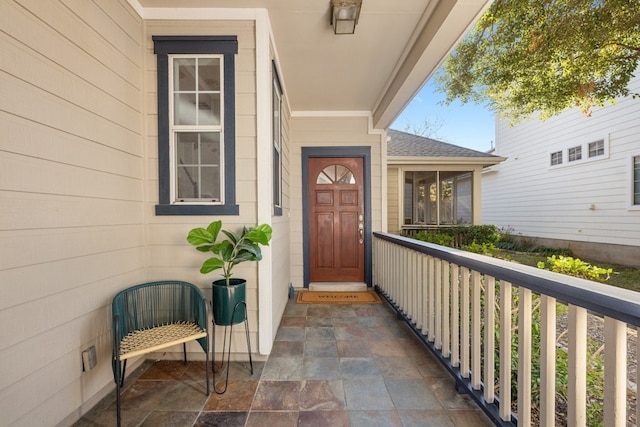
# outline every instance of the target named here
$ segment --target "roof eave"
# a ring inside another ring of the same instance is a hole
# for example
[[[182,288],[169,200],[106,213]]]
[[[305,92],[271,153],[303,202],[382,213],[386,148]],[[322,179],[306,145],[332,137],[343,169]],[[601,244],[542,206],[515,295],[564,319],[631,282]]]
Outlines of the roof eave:
[[[387,165],[470,165],[486,167],[498,164],[507,159],[504,157],[495,156],[479,157],[446,157],[424,156],[387,156]]]

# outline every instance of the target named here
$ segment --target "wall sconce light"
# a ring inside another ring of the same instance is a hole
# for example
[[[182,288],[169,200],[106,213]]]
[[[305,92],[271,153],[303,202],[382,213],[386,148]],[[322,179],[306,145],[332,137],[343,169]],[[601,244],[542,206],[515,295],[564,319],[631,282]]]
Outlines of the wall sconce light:
[[[354,34],[356,25],[358,21],[362,0],[331,0],[331,24],[336,35],[341,34]]]

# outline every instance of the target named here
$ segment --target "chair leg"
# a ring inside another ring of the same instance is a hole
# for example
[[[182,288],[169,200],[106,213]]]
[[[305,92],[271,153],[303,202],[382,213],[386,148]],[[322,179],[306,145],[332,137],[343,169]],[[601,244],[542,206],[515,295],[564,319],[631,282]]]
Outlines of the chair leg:
[[[208,348],[205,352],[205,368],[206,380],[206,384],[207,396],[209,396],[210,392],[210,388],[209,369],[208,370],[209,362],[209,353]]]
[[[122,366],[122,373],[121,378],[120,387],[123,387],[124,385],[125,375],[127,363],[128,358],[127,360],[126,358]]]
[[[186,343],[183,343],[183,355],[184,363],[186,366],[187,362],[187,356],[186,347]]]
[[[116,362],[116,372],[117,372],[115,380],[116,384],[116,394],[117,416],[117,426],[120,427],[121,425],[121,389],[123,378],[120,378],[121,372],[121,362],[119,357]],[[126,364],[126,359],[125,362]]]

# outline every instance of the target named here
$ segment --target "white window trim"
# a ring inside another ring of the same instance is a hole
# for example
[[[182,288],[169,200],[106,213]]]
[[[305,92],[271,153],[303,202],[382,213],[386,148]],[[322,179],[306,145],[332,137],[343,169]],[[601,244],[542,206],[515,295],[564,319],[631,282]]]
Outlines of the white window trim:
[[[225,88],[224,73],[224,55],[220,54],[171,54],[167,56],[169,61],[168,72],[168,88],[169,98],[168,102],[169,110],[169,161],[172,179],[170,181],[170,203],[174,205],[225,205],[225,177],[224,150],[225,146],[224,141],[224,92]],[[182,59],[205,58],[218,58],[220,70],[220,125],[174,125],[174,73],[173,60],[177,58]],[[220,132],[220,152],[219,156],[220,160],[219,172],[220,176],[220,200],[216,201],[205,199],[182,201],[178,200],[177,195],[177,178],[176,149],[175,136],[177,131],[208,132]]]
[[[636,211],[640,212],[640,205],[634,204],[634,157],[640,157],[640,152],[633,153],[629,156],[628,167],[628,192],[627,190],[628,197],[629,211]]]
[[[274,215],[281,216],[283,209],[283,149],[283,110],[283,89],[275,62],[272,62],[272,86],[271,91],[272,97],[278,96],[272,99],[272,110],[271,114],[272,134],[272,149],[278,152],[279,163],[275,165],[275,159],[272,157],[272,174],[275,172],[273,168],[278,168],[278,177],[279,183],[273,182],[273,186],[278,185],[278,190],[277,201],[273,200]],[[278,105],[278,118],[277,122],[278,130],[278,139],[274,139],[276,121],[274,115],[276,102]],[[272,188],[273,195],[275,198],[275,193]]]
[[[575,141],[569,144],[565,144],[562,148],[556,146],[554,149],[547,152],[546,162],[549,170],[552,170],[581,165],[588,163],[609,159],[609,136],[608,134],[598,138],[590,138],[586,141],[585,138],[580,138],[585,142],[577,143]],[[604,151],[603,155],[592,157],[588,157],[589,144],[600,140],[604,141]],[[569,161],[569,150],[579,146],[581,147],[581,159]],[[555,153],[561,151],[562,153],[562,163],[554,165],[551,165],[551,154]]]
[[[580,162],[584,158],[583,155],[584,150],[582,145],[576,145],[578,146],[569,147],[567,150],[567,162],[569,163]],[[580,158],[577,158],[571,159],[571,150],[579,150],[580,156]],[[588,148],[588,143],[587,146]]]
[[[567,158],[567,154],[562,150],[557,150],[548,153],[547,158],[549,165],[550,168],[554,168],[559,167],[565,164],[565,159]],[[561,157],[561,162],[556,164],[552,164],[553,155],[557,153],[560,153]]]

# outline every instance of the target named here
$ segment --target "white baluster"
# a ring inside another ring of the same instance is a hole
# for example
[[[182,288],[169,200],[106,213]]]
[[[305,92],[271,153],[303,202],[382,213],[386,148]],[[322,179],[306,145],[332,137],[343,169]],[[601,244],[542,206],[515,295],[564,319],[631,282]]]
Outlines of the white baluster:
[[[605,317],[604,321],[605,341],[604,386],[604,425],[614,427],[624,427],[626,423],[626,371],[627,343],[626,324],[610,317]]]
[[[484,399],[489,403],[493,403],[495,396],[495,306],[495,279],[490,276],[485,276],[485,305],[484,328],[485,341],[484,352],[485,367],[484,372]]]
[[[541,425],[552,427],[555,425],[555,398],[556,344],[556,299],[543,294],[541,297],[541,321],[540,364],[541,381],[540,386],[540,421]]]
[[[460,321],[459,319],[460,313],[459,282],[460,279],[459,274],[459,266],[456,264],[451,264],[451,322],[451,342],[452,346],[451,359],[452,366],[456,367],[460,366]]]
[[[508,282],[500,281],[500,299],[501,303],[500,310],[500,350],[499,348],[500,366],[499,380],[500,388],[500,416],[503,421],[511,421],[511,354],[512,330],[511,332],[512,320],[511,314],[512,306],[512,285]]]
[[[462,267],[461,272],[462,287],[461,294],[461,341],[461,374],[463,378],[469,378],[470,370],[470,301],[469,302],[470,294],[469,284],[470,278],[470,269]]]
[[[587,357],[586,334],[587,329],[586,324],[587,312],[584,308],[573,305],[569,305],[569,344],[568,375],[568,425],[575,427],[586,426],[586,363]]]
[[[471,358],[472,386],[474,390],[480,390],[482,381],[481,374],[481,300],[480,277],[480,273],[476,271],[472,271],[471,279],[472,279],[471,287],[472,295],[472,315],[471,322],[472,332],[471,337],[472,341]]]
[[[531,291],[525,288],[519,288],[518,333],[518,416],[518,425],[529,426],[531,423],[531,327],[532,323],[531,314],[532,312],[531,307],[532,295]]]

